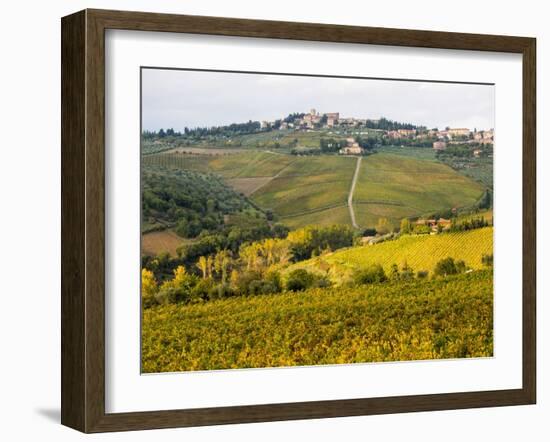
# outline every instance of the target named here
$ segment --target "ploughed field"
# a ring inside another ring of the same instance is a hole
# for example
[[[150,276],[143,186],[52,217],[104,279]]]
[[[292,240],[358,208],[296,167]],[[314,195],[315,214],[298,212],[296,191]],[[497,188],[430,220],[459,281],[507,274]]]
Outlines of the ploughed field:
[[[278,220],[292,228],[298,228],[310,224],[330,225],[334,223],[351,224],[347,203],[357,158],[332,155],[314,156],[296,156],[274,151],[250,149],[234,153],[206,155],[172,152],[143,156],[144,164],[216,173],[238,192],[242,193],[263,210],[272,210]],[[379,153],[363,158],[353,198],[353,206],[359,227],[374,227],[380,217],[387,218],[396,226],[403,217],[421,216],[428,213],[473,205],[482,195],[484,190],[482,185],[425,155],[416,157],[391,153]]]
[[[341,287],[311,289],[304,292],[248,297],[238,297],[198,304],[156,306],[143,311],[142,332],[142,368],[145,373],[177,371],[373,362],[493,356],[492,318],[493,300],[492,272],[488,269],[466,274],[439,279],[416,279],[409,282],[395,281],[349,288]]]

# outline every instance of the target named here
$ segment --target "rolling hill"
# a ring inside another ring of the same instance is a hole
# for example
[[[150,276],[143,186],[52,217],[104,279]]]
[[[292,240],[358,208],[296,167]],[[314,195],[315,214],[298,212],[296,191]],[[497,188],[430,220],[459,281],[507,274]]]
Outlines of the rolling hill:
[[[374,226],[379,217],[386,217],[395,224],[402,218],[418,216],[448,209],[466,207],[474,204],[483,194],[484,189],[482,185],[456,172],[448,166],[431,161],[420,160],[399,155],[387,154],[377,154],[365,158],[362,163],[354,197],[354,206],[356,207],[358,223],[363,226]]]
[[[303,268],[318,273],[328,274],[333,282],[340,283],[349,278],[355,270],[376,264],[381,264],[387,273],[393,264],[401,265],[405,262],[416,271],[425,270],[432,272],[437,262],[445,257],[451,257],[457,260],[463,260],[470,267],[474,269],[482,269],[481,257],[485,254],[493,254],[493,226],[469,231],[431,235],[405,235],[395,240],[372,245],[358,246],[341,250],[298,263],[288,268],[286,273],[298,268]]]
[[[325,225],[335,223],[352,224],[347,203],[356,163],[356,157],[330,155],[316,156],[296,156],[278,152],[248,149],[225,154],[189,154],[173,152],[143,156],[144,165],[157,165],[219,174],[232,188],[250,198],[259,208],[272,210],[278,220],[292,228],[313,224]],[[449,209],[472,206],[483,194],[484,189],[482,185],[458,173],[448,166],[437,162],[425,153],[419,160],[411,149],[410,155],[386,153],[379,153],[363,158],[353,198],[353,207],[359,227],[374,227],[380,217],[385,217],[396,226],[402,218],[420,216]]]

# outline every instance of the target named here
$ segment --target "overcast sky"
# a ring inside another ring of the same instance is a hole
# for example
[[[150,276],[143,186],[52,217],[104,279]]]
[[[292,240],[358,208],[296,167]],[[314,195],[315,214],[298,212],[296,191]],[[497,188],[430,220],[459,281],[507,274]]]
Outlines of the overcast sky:
[[[251,120],[273,120],[295,112],[308,112],[312,107],[321,112],[340,112],[340,117],[351,117],[376,119],[382,116],[397,121],[442,128],[447,126],[485,129],[494,128],[494,86],[432,83],[401,81],[306,77],[276,75],[229,73],[151,69],[144,69],[142,73],[142,122],[144,131],[170,127],[182,131],[184,127],[215,126]]]

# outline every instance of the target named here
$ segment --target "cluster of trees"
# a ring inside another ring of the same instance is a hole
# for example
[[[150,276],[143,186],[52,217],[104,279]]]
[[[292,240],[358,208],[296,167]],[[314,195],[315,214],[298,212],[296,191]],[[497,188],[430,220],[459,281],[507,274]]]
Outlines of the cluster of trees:
[[[180,131],[176,131],[172,128],[164,129],[162,128],[158,131],[152,131],[146,130],[142,132],[142,139],[146,140],[150,140],[169,137],[177,137],[182,135]]]
[[[379,218],[376,227],[363,230],[363,236],[368,236],[381,235],[381,239],[387,235],[392,240],[391,234],[427,234],[431,233],[432,229],[428,224],[416,224],[408,218],[403,218],[400,222],[399,228],[395,227],[388,218]],[[451,211],[447,211],[439,213],[433,214],[428,218],[434,219],[445,218],[451,218],[451,223],[447,231],[452,232],[466,231],[486,227],[493,224],[482,216],[469,218],[461,220],[454,218]],[[444,226],[438,223],[437,226],[437,232],[440,233],[444,231]]]
[[[486,227],[490,225],[486,218],[482,216],[476,217],[459,221],[460,220],[454,220],[451,225],[450,230],[451,232],[466,231]]]
[[[224,250],[214,255],[201,258],[196,265],[200,270],[200,275],[187,271],[184,266],[178,266],[173,272],[173,277],[159,284],[152,270],[144,268],[142,272],[142,291],[143,307],[147,308],[157,304],[194,303],[236,296],[249,296],[302,291],[311,288],[326,288],[331,286],[331,281],[325,276],[299,268],[291,271],[284,279],[274,266],[261,268],[258,264],[252,265],[250,261],[241,266],[233,259],[231,252]],[[414,271],[405,261],[400,268],[394,263],[387,274],[379,263],[356,271],[348,285],[357,286],[383,283],[387,281],[409,281],[428,278],[429,274],[427,270]],[[460,274],[470,271],[464,261],[447,257],[437,262],[433,274],[434,278]],[[488,266],[492,266],[492,255],[488,256],[483,255],[482,262]]]
[[[161,169],[147,169],[143,170],[142,177],[142,212],[143,220],[150,225],[158,223],[175,227],[176,233],[185,238],[194,238],[204,231],[211,231],[219,229],[224,223],[224,215],[239,212],[247,211],[262,216],[248,201],[225,184],[219,176],[212,174],[207,174],[186,170],[171,170],[167,172]]]
[[[181,246],[178,250],[178,257],[187,264],[192,264],[202,257],[226,250],[238,256],[247,270],[257,270],[280,263],[295,262],[307,259],[327,251],[353,245],[354,232],[350,227],[342,225],[334,225],[327,227],[318,227],[310,226],[290,232],[285,226],[277,224],[272,227],[268,225],[246,228],[234,226],[218,233],[201,235],[196,242]]]
[[[193,128],[185,127],[183,132],[176,131],[172,128],[166,129],[161,128],[157,131],[143,131],[142,138],[146,140],[156,139],[160,139],[168,137],[180,137],[199,138],[209,136],[230,136],[254,133],[259,132],[261,127],[260,122],[249,120],[248,122],[240,123],[233,123],[228,125],[205,127],[197,127]]]
[[[447,149],[436,151],[436,158],[441,161],[449,161],[455,159],[473,159],[475,156],[473,151],[478,150],[478,157],[487,157],[493,154],[493,146],[491,145],[476,143],[471,143],[469,144],[455,144],[447,146]]]
[[[436,265],[434,269],[434,276],[446,276],[464,273],[469,270],[464,261],[462,260],[455,260],[451,257],[447,257],[439,261]]]
[[[155,256],[142,256],[142,267],[153,271],[156,277],[161,280],[169,277],[174,269],[181,265],[193,267],[202,257],[213,255],[225,249],[233,255],[238,254],[239,249],[243,244],[261,240],[265,238],[285,238],[288,233],[288,228],[280,224],[270,225],[266,218],[256,219],[243,215],[238,218],[245,221],[231,225],[225,225],[216,231],[202,231],[194,241],[183,245],[178,248],[176,258],[166,254]]]
[[[321,153],[334,153],[339,151],[339,150],[347,145],[347,143],[345,139],[324,138],[320,138],[320,149]]]
[[[421,130],[425,128],[408,123],[403,123],[387,119],[383,117],[378,120],[367,120],[365,127],[373,129],[386,130],[391,130],[406,129],[411,130],[416,129]]]
[[[359,145],[361,147],[369,151],[373,150],[376,147],[380,145],[379,140],[379,139],[371,137],[361,137],[359,136],[355,138],[355,140]]]
[[[282,228],[263,231],[242,231],[237,241],[235,228],[229,229],[229,233],[222,232],[212,235],[200,235],[199,241],[182,246],[179,251],[179,256],[173,259],[166,255],[142,258],[142,267],[146,272],[148,285],[153,281],[171,281],[171,273],[176,272],[181,276],[182,269],[189,269],[184,283],[179,284],[176,291],[173,286],[161,284],[156,292],[156,299],[214,299],[217,293],[236,295],[242,295],[279,292],[284,289],[276,270],[289,263],[304,260],[331,250],[351,246],[354,240],[354,233],[350,227],[339,225],[326,227],[308,227],[290,232]],[[310,287],[315,284],[319,287],[326,283],[314,277],[301,281],[299,272],[285,288],[289,290],[297,290],[299,286]],[[247,233],[263,237],[259,239],[251,240]],[[179,293],[185,289],[186,296]]]
[[[271,126],[263,129],[262,130],[260,121],[250,121],[242,123],[234,123],[227,125],[204,127],[184,128],[183,132],[174,130],[173,128],[161,128],[157,131],[146,130],[142,132],[142,140],[149,140],[164,139],[169,137],[176,138],[193,138],[198,139],[208,137],[230,137],[240,135],[252,134],[264,131],[268,131],[274,129],[279,129],[282,123],[292,123],[296,120],[304,117],[305,113],[291,113],[283,119],[275,120]]]

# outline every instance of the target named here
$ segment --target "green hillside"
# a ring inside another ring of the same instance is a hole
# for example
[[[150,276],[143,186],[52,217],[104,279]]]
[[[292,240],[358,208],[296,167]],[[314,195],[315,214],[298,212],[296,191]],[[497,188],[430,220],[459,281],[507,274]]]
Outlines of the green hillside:
[[[416,271],[425,270],[432,272],[437,262],[447,257],[465,261],[468,266],[474,269],[482,269],[481,256],[493,254],[493,227],[487,227],[481,229],[452,233],[446,233],[435,235],[405,235],[395,240],[372,245],[358,246],[324,255],[291,266],[288,271],[298,268],[302,268],[319,273],[329,272],[329,276],[336,282],[340,282],[350,275],[354,270],[376,264],[381,264],[388,273],[393,263],[400,266],[405,262]]]
[[[283,170],[281,174],[256,191],[252,196],[253,201],[261,207],[272,209],[285,223],[286,217],[293,217],[313,211],[317,212],[322,209],[345,205],[347,200],[356,161],[354,158],[333,156],[326,156],[322,157],[299,157]],[[305,216],[304,224],[312,223]],[[346,218],[345,223],[349,223],[349,218]]]
[[[156,306],[143,311],[142,332],[142,357],[143,369],[145,373],[198,370],[376,362],[475,357],[490,357],[493,353],[492,317],[493,303],[493,286],[490,271],[481,271],[469,274],[434,280],[417,280],[410,282],[389,282],[354,288],[311,289],[305,292],[249,297],[238,297],[201,304]]]
[[[325,225],[335,223],[351,224],[347,203],[357,158],[333,155],[313,156],[297,156],[263,150],[249,150],[224,154],[206,154],[164,153],[143,156],[143,163],[147,166],[153,165],[216,173],[238,192],[243,193],[261,208],[272,210],[279,221],[293,228],[311,224]],[[456,172],[446,165],[429,160],[415,158],[412,149],[409,156],[381,153],[363,157],[353,198],[353,206],[359,227],[374,227],[380,217],[388,218],[396,227],[402,218],[419,216],[472,205],[480,198],[484,190],[482,185]]]
[[[365,226],[372,226],[380,216],[386,216],[396,224],[400,218],[407,216],[411,217],[429,213],[472,205],[483,195],[483,186],[456,172],[448,166],[430,161],[424,161],[393,154],[376,154],[363,159],[354,197],[354,206],[358,208],[358,224]]]

